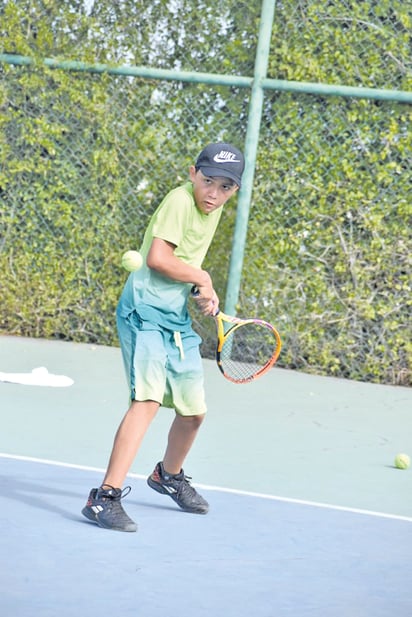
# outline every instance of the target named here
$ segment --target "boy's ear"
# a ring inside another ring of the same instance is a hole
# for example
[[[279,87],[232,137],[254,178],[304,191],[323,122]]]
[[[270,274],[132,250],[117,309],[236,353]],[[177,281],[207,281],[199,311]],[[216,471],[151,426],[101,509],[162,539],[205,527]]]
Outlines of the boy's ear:
[[[195,177],[197,172],[195,167],[193,164],[189,169],[189,174],[191,181],[194,181]]]

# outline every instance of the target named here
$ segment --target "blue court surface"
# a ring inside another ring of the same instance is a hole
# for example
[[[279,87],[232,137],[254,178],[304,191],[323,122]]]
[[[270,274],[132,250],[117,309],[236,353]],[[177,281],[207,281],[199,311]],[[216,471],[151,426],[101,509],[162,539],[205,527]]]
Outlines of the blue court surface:
[[[411,447],[411,391],[404,388],[376,386],[315,377],[277,369],[249,387],[227,385],[212,362],[205,362],[206,379],[210,391],[209,415],[185,468],[212,508],[207,516],[184,514],[168,497],[157,494],[144,481],[160,458],[173,412],[160,410],[127,481],[134,489],[123,502],[128,514],[139,523],[138,534],[102,530],[79,514],[91,488],[100,482],[114,433],[126,405],[120,353],[118,349],[0,337],[0,371],[27,371],[39,365],[74,379],[71,388],[48,388],[0,382],[1,433],[0,437],[1,617],[71,617],[78,614],[153,617],[308,617],[410,617],[412,613],[411,569],[412,537],[412,470],[395,470],[392,455]]]

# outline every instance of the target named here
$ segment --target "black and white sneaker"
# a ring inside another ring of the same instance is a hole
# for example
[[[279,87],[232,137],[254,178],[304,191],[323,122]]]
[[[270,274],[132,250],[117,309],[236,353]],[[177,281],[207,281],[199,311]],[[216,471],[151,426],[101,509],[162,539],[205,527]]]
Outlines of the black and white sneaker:
[[[86,505],[82,510],[82,514],[88,519],[96,523],[102,528],[128,532],[133,532],[137,531],[137,525],[125,512],[121,504],[121,499],[130,493],[131,487],[129,486],[124,489],[116,488],[106,485],[99,488],[95,488],[91,490]]]
[[[191,478],[184,475],[183,469],[177,474],[173,475],[165,472],[163,465],[160,461],[152,473],[147,480],[147,484],[153,489],[162,494],[169,495],[181,509],[187,512],[202,514],[206,514],[209,509],[209,505],[205,499],[192,487],[189,481]]]

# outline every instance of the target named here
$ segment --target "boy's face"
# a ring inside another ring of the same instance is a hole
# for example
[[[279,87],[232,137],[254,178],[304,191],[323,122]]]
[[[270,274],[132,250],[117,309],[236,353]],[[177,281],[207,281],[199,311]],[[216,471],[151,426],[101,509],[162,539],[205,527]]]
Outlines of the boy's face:
[[[224,205],[227,200],[240,188],[231,179],[222,177],[211,177],[203,175],[201,170],[196,171],[195,167],[191,166],[189,171],[191,180],[193,185],[193,191],[196,204],[199,209],[205,214],[209,214]]]

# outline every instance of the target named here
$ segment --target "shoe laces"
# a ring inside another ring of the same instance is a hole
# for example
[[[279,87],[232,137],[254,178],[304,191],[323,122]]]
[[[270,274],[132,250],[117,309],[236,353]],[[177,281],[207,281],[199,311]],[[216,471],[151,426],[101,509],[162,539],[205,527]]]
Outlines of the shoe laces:
[[[192,495],[196,494],[196,490],[194,488],[191,484],[190,481],[192,478],[183,474],[181,478],[176,478],[177,481],[179,485],[178,489],[178,493],[184,493],[188,495]]]
[[[103,484],[99,490],[99,496],[103,498],[107,498],[115,501],[119,501],[123,498],[127,496],[131,491],[131,486],[128,486],[123,489],[115,488],[111,485]]]
[[[192,477],[185,475],[183,468],[178,474],[173,474],[175,475],[165,473],[162,465],[159,470],[159,475],[163,482],[170,485],[174,486],[177,491],[177,496],[184,495],[187,497],[192,499],[197,497],[199,495],[195,489],[191,484]]]

